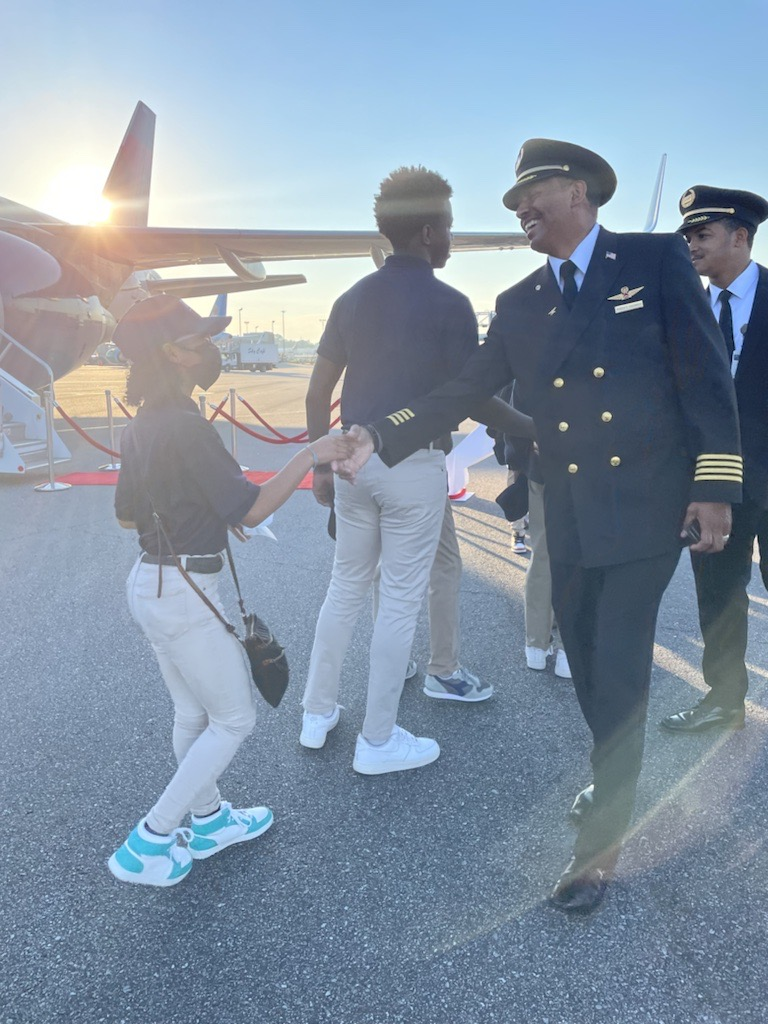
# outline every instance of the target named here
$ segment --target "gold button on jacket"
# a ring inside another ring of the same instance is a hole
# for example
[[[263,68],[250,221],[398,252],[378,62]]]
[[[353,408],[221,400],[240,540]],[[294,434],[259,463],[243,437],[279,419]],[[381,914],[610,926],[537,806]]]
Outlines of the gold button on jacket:
[[[562,388],[565,382],[563,378],[558,377],[553,380],[554,387],[558,388]]]
[[[572,474],[575,474],[578,470],[578,465],[574,463],[570,463],[568,467],[568,472]]]
[[[559,423],[558,428],[561,432],[566,432],[569,428],[569,424],[564,421]]]
[[[610,422],[613,417],[611,412],[606,411],[601,414],[601,418],[603,422]]]
[[[594,378],[602,378],[605,374],[604,368],[598,366],[594,368],[593,373]]]
[[[613,456],[610,460],[610,464],[614,467],[618,467],[621,463],[621,458],[617,456]]]

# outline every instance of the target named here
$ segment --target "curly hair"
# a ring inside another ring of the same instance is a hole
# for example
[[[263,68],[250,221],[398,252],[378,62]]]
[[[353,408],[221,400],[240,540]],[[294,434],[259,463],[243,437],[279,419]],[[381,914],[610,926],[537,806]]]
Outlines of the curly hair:
[[[418,165],[409,167],[404,166],[397,169],[381,182],[380,189],[374,200],[374,213],[378,229],[397,248],[404,248],[423,227],[445,219],[445,205],[454,192],[447,180],[437,173]]]

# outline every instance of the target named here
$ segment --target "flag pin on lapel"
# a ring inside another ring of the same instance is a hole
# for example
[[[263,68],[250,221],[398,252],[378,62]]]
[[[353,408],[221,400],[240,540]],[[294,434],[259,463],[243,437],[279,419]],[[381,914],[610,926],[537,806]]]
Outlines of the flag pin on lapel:
[[[606,251],[605,256],[606,259],[616,260],[616,253],[610,251]]]
[[[549,311],[548,316],[553,316],[556,312],[556,308],[558,307],[554,307]]]

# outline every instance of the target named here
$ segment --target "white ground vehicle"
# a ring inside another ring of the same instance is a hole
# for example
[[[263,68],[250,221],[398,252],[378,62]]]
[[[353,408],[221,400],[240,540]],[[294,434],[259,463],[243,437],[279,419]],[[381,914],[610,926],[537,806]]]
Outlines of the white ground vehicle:
[[[263,372],[270,370],[277,366],[279,362],[279,353],[272,332],[263,332],[251,335],[246,335],[239,339],[239,346],[234,349],[232,354],[236,357],[236,368]]]

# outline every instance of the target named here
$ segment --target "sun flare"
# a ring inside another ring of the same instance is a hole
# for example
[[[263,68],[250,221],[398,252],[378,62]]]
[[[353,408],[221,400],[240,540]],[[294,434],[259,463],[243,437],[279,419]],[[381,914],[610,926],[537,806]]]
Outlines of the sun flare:
[[[53,216],[74,224],[91,224],[106,221],[110,216],[110,203],[100,195],[107,175],[104,168],[94,165],[73,165],[61,171],[50,181],[42,202],[42,209]]]

